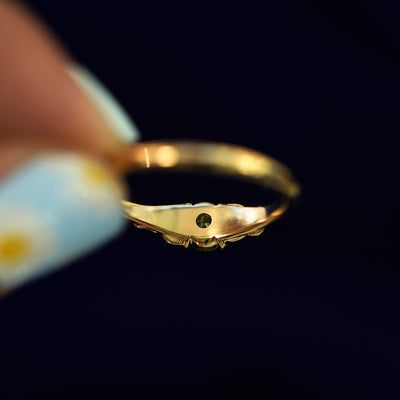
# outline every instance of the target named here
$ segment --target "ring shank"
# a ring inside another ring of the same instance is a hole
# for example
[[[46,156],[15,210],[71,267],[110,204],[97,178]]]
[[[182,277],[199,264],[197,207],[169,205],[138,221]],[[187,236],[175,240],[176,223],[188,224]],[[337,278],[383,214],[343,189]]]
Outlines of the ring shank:
[[[239,178],[250,181],[267,188],[275,190],[290,199],[296,198],[300,193],[300,186],[294,179],[291,172],[285,165],[270,157],[251,149],[231,144],[196,141],[177,141],[159,142],[155,141],[135,144],[131,147],[119,166],[123,171],[134,172],[147,169],[171,169],[175,171],[184,170],[200,171],[216,175],[222,175]]]

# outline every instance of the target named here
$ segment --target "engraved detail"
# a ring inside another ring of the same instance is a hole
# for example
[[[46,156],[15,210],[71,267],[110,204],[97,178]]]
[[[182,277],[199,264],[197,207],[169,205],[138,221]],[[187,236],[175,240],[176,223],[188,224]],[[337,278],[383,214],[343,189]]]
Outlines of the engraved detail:
[[[248,236],[253,236],[253,237],[261,235],[264,231],[265,228],[262,228],[260,229],[250,233],[248,233]]]
[[[240,235],[228,238],[227,241],[231,242],[235,242],[240,240],[247,236],[246,234],[242,234],[244,235]]]
[[[166,242],[170,244],[177,245],[182,245],[186,247],[185,244],[185,239],[171,234],[163,234],[163,237]]]
[[[160,232],[154,229],[152,229],[146,225],[142,223],[134,222],[133,223],[133,224],[136,228],[141,229],[147,230],[154,233],[158,233]]]
[[[222,249],[226,246],[226,242],[220,239],[216,238],[215,239],[220,248]]]

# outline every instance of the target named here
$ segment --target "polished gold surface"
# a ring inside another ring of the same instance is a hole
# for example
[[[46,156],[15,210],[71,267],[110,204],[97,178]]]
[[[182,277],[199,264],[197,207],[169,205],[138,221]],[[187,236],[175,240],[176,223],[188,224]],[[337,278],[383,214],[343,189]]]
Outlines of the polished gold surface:
[[[160,169],[202,171],[207,173],[242,178],[278,192],[283,196],[279,206],[269,213],[267,207],[245,207],[235,204],[215,204],[208,203],[148,206],[124,201],[122,202],[127,218],[131,219],[137,227],[161,233],[167,242],[187,247],[191,245],[199,249],[223,248],[227,242],[237,241],[248,235],[253,236],[259,235],[266,225],[278,218],[286,211],[291,201],[300,195],[300,186],[293,178],[289,169],[278,161],[254,150],[230,144],[193,141],[152,142],[135,144],[118,167],[133,173],[145,169]]]

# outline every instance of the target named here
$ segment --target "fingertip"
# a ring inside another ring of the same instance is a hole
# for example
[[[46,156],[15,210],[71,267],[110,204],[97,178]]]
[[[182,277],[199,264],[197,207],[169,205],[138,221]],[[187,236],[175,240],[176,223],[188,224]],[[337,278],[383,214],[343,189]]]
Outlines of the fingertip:
[[[0,140],[21,145],[39,146],[81,151],[103,157],[118,154],[130,142],[138,139],[138,130],[127,114],[114,98],[97,79],[84,68],[73,62],[47,31],[43,29],[33,16],[6,2],[0,6],[4,13],[0,13],[0,57],[2,61],[0,79]]]
[[[130,143],[138,140],[140,135],[137,127],[122,106],[111,93],[88,69],[81,65],[75,63],[67,66],[67,71],[76,83],[86,95],[91,102],[98,110],[107,123],[114,134],[124,143]]]

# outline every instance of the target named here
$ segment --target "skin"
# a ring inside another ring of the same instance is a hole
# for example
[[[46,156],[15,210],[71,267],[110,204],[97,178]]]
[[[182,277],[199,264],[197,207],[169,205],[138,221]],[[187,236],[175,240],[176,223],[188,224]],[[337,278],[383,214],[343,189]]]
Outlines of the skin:
[[[31,12],[21,5],[15,2],[0,0],[0,181],[15,168],[37,152],[50,149],[62,149],[84,153],[110,163],[126,150],[125,145],[121,143],[110,129],[102,116],[81,91],[65,71],[65,67],[73,61],[54,37]]]

